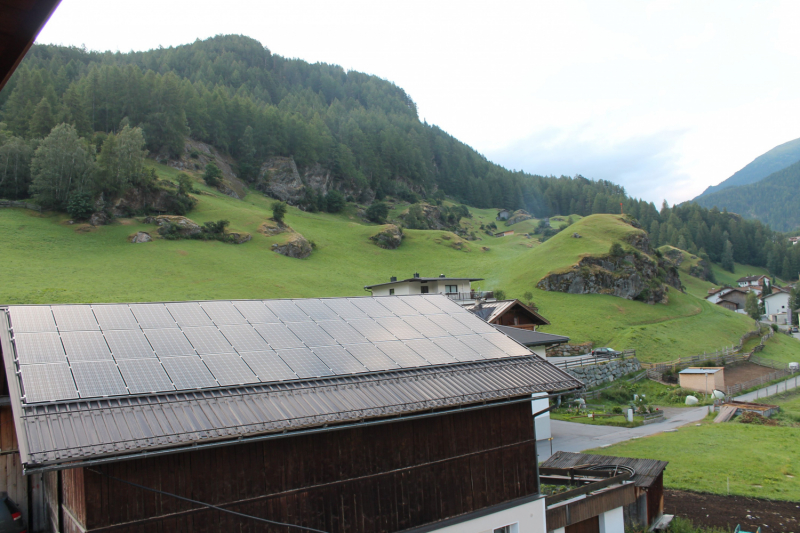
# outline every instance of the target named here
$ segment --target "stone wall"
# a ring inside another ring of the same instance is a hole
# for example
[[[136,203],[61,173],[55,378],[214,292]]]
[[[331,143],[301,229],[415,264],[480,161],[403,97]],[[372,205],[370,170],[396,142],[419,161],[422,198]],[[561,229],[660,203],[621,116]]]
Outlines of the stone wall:
[[[590,353],[593,345],[592,341],[583,343],[575,344],[564,344],[546,347],[546,353],[547,357],[561,357],[583,355]]]
[[[641,369],[639,361],[635,358],[621,360],[613,360],[606,362],[579,367],[569,367],[566,372],[583,382],[587,388],[593,387],[601,384],[613,381],[629,373],[637,371]]]

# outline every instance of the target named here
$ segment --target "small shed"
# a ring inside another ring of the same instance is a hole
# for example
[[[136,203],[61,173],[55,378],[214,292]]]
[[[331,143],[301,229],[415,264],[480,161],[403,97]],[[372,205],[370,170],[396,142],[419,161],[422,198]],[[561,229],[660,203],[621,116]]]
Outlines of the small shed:
[[[594,467],[598,465],[611,466],[619,466],[632,469],[634,473],[631,479],[634,483],[635,489],[635,502],[625,505],[623,510],[625,524],[636,524],[650,526],[656,522],[663,514],[664,505],[663,488],[663,473],[669,462],[650,459],[639,459],[623,457],[608,456],[558,451],[542,464],[542,468],[573,468],[579,466],[584,469]]]
[[[504,209],[499,211],[498,211],[496,219],[498,221],[504,221],[509,219],[511,215],[511,211]]]
[[[502,237],[514,235],[514,230],[508,230],[504,231],[498,232],[493,235],[496,237]]]
[[[715,390],[724,390],[725,385],[724,374],[724,367],[692,367],[682,370],[679,374],[679,385],[683,388],[709,394]]]

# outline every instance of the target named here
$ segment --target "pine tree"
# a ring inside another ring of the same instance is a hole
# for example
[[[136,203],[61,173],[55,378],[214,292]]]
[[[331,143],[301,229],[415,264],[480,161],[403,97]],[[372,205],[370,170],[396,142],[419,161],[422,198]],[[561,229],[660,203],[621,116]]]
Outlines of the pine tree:
[[[721,260],[721,264],[722,268],[730,272],[734,272],[734,256],[733,245],[729,240],[725,240],[724,249]]]

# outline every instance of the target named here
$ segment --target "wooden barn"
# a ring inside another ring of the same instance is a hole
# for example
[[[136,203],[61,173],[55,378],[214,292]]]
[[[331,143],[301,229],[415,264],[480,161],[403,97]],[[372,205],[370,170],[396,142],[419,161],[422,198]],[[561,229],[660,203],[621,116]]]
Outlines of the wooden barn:
[[[549,321],[541,315],[534,309],[518,300],[515,299],[511,300],[503,300],[484,302],[478,302],[464,307],[490,324],[513,327],[535,331],[537,326],[550,325]]]
[[[16,434],[14,460],[25,472],[24,480],[43,479],[42,488],[18,492],[31,531],[93,532],[160,532],[299,531],[298,526],[324,532],[360,533],[407,531],[545,531],[545,502],[539,491],[535,432],[530,403],[532,394],[565,392],[583,385],[442,295],[426,296],[81,305],[13,306],[0,310],[0,343],[8,387],[6,400]]]

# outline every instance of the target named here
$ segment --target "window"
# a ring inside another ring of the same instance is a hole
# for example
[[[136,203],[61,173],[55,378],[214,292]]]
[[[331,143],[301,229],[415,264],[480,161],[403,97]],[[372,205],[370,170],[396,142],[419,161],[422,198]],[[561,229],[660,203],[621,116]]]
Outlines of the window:
[[[496,528],[493,531],[493,533],[518,533],[519,529],[519,523],[515,523]]]
[[[395,294],[395,290],[396,289],[392,288],[388,290],[390,295],[394,295]]]
[[[448,294],[453,294],[458,293],[458,289],[457,285],[446,285],[445,288],[445,293]]]
[[[422,285],[421,288],[421,294],[428,294],[429,292],[429,287],[426,285]]]

